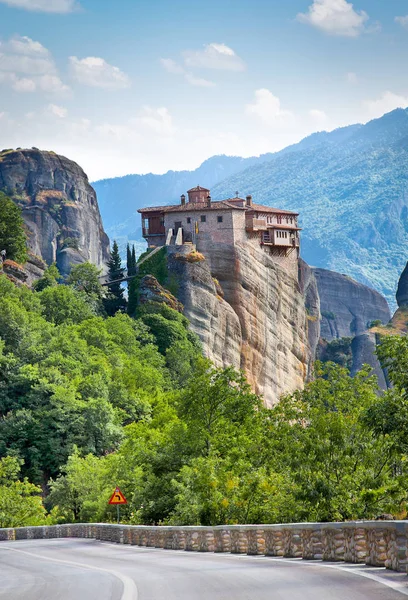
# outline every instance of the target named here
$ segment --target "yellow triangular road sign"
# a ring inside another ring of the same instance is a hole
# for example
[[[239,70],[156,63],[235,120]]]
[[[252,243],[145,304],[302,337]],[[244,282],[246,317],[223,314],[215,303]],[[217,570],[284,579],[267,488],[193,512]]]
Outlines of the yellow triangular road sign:
[[[108,504],[112,505],[116,505],[127,504],[127,501],[120,489],[121,488],[117,487],[116,488],[110,499]]]

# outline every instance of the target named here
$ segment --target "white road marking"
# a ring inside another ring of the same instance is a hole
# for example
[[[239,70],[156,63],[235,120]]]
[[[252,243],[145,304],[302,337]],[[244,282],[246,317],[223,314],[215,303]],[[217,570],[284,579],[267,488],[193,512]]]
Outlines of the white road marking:
[[[135,582],[129,577],[117,571],[79,563],[76,562],[58,559],[36,554],[29,552],[1,545],[0,550],[4,548],[4,549],[33,557],[39,560],[43,560],[75,567],[106,573],[112,575],[121,581],[123,585],[123,592],[120,600],[138,600],[138,590]]]
[[[136,555],[139,553],[157,553],[164,552],[168,554],[180,555],[194,557],[200,556],[210,558],[218,557],[226,560],[263,561],[279,563],[288,563],[294,565],[309,567],[318,567],[329,568],[343,571],[373,580],[402,594],[408,596],[408,588],[407,584],[402,583],[390,580],[372,573],[368,573],[364,568],[360,568],[358,563],[352,566],[342,563],[329,564],[320,560],[289,559],[285,558],[260,555],[253,555],[191,551],[166,549],[151,547],[111,543],[113,542],[98,541],[101,545],[130,551]],[[108,573],[113,575],[121,580],[124,586],[124,590],[122,595],[121,600],[138,600],[138,592],[135,582],[130,578],[116,571],[85,565],[79,563],[46,557],[6,546],[0,545],[0,550],[3,548],[28,555],[33,557],[82,568],[86,568]],[[387,569],[380,567],[373,567],[378,572],[385,572]]]
[[[408,596],[408,585],[403,583],[392,581],[380,576],[368,572],[362,568],[359,568],[359,562],[352,567],[342,563],[330,564],[320,560],[305,560],[301,558],[295,559],[288,559],[277,557],[258,555],[254,556],[242,554],[205,552],[179,550],[155,548],[155,547],[124,545],[101,541],[102,544],[117,548],[123,548],[123,550],[129,550],[146,552],[149,551],[155,552],[165,551],[166,553],[173,553],[179,555],[183,552],[185,556],[195,556],[199,555],[209,557],[219,557],[225,560],[233,559],[274,562],[278,563],[282,562],[302,566],[321,567],[334,569],[343,571],[373,580],[402,594]],[[376,571],[386,572],[385,567],[374,567]],[[393,570],[388,573],[393,573]]]

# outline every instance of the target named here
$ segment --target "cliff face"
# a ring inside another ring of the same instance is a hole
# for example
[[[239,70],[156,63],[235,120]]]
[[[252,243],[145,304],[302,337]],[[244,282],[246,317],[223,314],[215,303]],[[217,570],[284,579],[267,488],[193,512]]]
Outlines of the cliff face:
[[[308,322],[305,301],[297,280],[288,274],[260,249],[247,245],[229,246],[225,244],[214,244],[206,250],[205,259],[194,262],[187,255],[191,250],[187,246],[168,249],[168,265],[170,276],[176,277],[179,287],[178,297],[185,307],[184,313],[190,320],[192,329],[196,332],[202,341],[205,353],[218,366],[232,365],[245,371],[248,380],[255,392],[263,395],[266,404],[270,406],[276,403],[281,395],[303,387],[306,380],[314,353],[308,341]]]
[[[388,305],[384,297],[374,290],[344,275],[323,269],[313,269],[316,278],[320,300],[321,320],[321,338],[329,342],[341,338],[349,338],[348,349],[351,355],[350,371],[353,376],[365,364],[369,364],[377,376],[379,385],[384,390],[387,386],[386,377],[376,356],[376,335],[368,330],[372,321],[380,320],[383,324],[387,324],[391,317]]]
[[[408,333],[408,263],[407,263],[400,277],[396,294],[396,298],[398,307],[392,318],[391,324],[394,329],[404,334]]]
[[[71,265],[89,261],[103,269],[109,255],[109,240],[104,231],[95,192],[89,183],[86,174],[76,163],[54,153],[32,149],[0,152],[0,189],[8,195],[22,208],[22,212],[28,231],[28,243],[31,253],[41,258],[48,264],[55,262],[63,276],[68,273]]]
[[[357,336],[365,332],[372,321],[379,320],[384,324],[388,323],[391,317],[388,305],[384,297],[376,291],[344,275],[324,269],[315,268],[313,270],[316,278],[320,300],[321,320],[321,337],[329,341],[336,338]]]
[[[317,283],[314,271],[305,261],[299,258],[299,282],[300,290],[304,298],[306,311],[308,341],[310,349],[310,356],[308,364],[307,380],[311,380],[313,373],[313,366],[320,337],[321,331],[321,315],[320,298]]]

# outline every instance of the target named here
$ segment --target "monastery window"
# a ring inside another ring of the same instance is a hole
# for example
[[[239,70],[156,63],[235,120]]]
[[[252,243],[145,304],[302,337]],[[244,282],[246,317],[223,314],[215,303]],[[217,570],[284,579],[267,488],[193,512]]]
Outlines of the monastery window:
[[[187,224],[191,224],[191,218],[189,217],[187,217]]]
[[[282,223],[282,219],[281,215],[278,215],[277,218],[277,223],[280,224]]]
[[[201,215],[200,218],[201,222],[204,223],[206,222],[206,215]]]
[[[160,220],[160,226],[164,226],[165,222],[165,221],[164,217],[161,217]]]
[[[222,223],[223,221],[223,216],[217,216],[217,221],[218,223]]]
[[[147,218],[143,218],[143,228],[147,229],[148,227],[148,220]]]

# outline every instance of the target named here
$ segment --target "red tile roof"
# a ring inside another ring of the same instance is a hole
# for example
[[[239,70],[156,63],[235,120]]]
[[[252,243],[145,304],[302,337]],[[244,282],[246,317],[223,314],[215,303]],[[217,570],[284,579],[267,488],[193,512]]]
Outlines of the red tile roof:
[[[281,214],[285,214],[289,215],[298,216],[299,213],[282,209],[272,207],[253,203],[251,207],[246,207],[247,209],[250,208],[255,211],[258,212]]]
[[[200,211],[200,212],[212,210],[228,210],[232,209],[237,210],[245,210],[244,207],[241,207],[230,204],[226,201],[213,201],[209,207],[206,203],[187,203],[184,205],[173,205],[157,207],[150,207],[137,210],[140,213],[162,212],[166,213],[173,212]]]
[[[197,191],[203,191],[210,192],[210,190],[206,188],[202,187],[198,185],[196,187],[192,188],[191,189],[187,191],[187,193]]]
[[[235,198],[219,201],[212,201],[210,206],[205,203],[190,203],[174,205],[160,206],[143,208],[138,210],[139,213],[151,213],[158,212],[162,213],[177,212],[200,211],[200,212],[212,210],[228,210],[232,209],[236,210],[253,211],[257,212],[290,215],[296,216],[299,214],[294,212],[258,204],[253,204],[250,206],[237,206],[233,201],[239,200]]]

